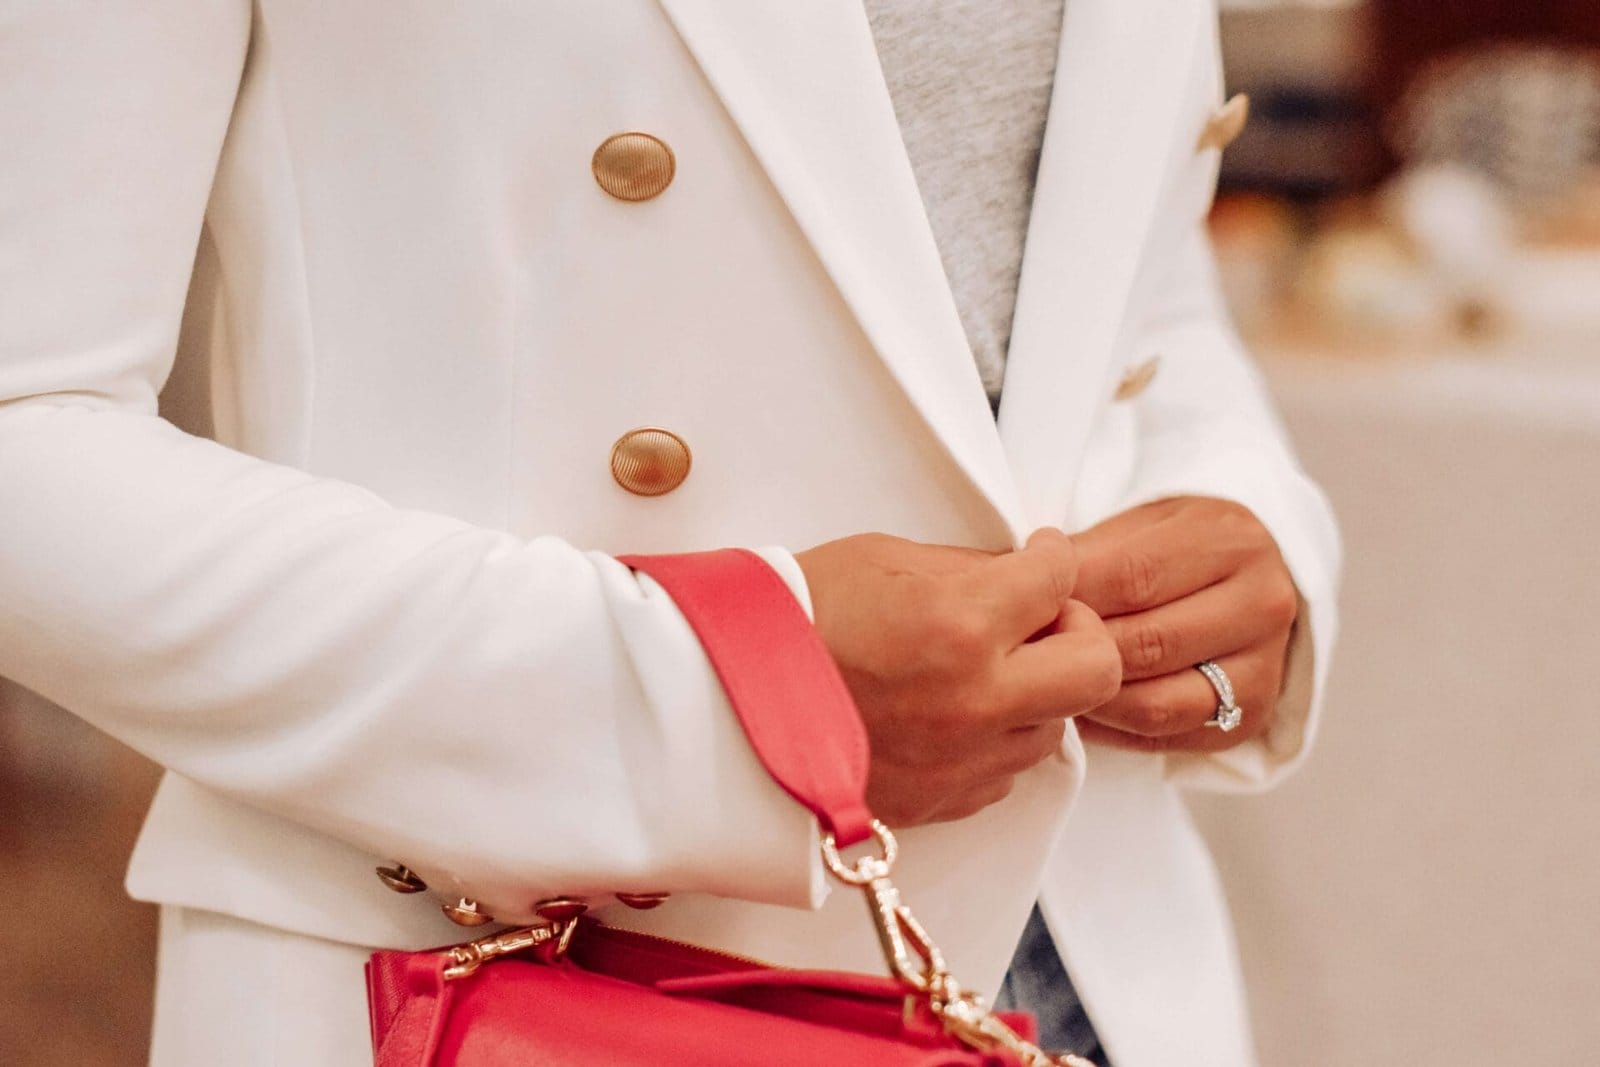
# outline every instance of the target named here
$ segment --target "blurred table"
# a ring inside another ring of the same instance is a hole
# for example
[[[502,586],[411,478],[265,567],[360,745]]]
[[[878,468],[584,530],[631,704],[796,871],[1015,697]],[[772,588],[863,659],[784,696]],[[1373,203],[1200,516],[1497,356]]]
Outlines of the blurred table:
[[[1600,1017],[1594,1006],[1600,940],[1600,335],[1583,361],[1459,357],[1383,365],[1302,361],[1269,365],[1269,377],[1307,467],[1327,490],[1341,519],[1347,553],[1342,639],[1333,664],[1323,733],[1307,770],[1279,791],[1261,798],[1196,798],[1194,805],[1233,901],[1264,1065],[1314,1067],[1376,1062],[1422,1067],[1503,1062],[1553,1067],[1596,1062]]]

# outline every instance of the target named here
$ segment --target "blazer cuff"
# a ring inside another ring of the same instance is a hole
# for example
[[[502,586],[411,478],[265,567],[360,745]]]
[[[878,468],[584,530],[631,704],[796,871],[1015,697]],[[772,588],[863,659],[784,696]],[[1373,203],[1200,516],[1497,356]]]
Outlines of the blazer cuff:
[[[711,893],[799,908],[820,909],[831,889],[821,857],[821,833],[818,821],[774,781],[754,753],[710,663],[702,657],[701,673],[708,690],[714,693],[712,733],[722,735],[720,767],[707,766],[706,771],[722,780],[723,801],[741,809],[738,813],[722,808],[738,841],[738,871],[726,886],[709,885],[703,888]],[[781,547],[770,546],[751,549],[778,573],[805,612],[813,619],[811,599],[802,569],[791,553]],[[635,576],[648,597],[671,598],[651,577],[639,573]],[[679,612],[683,632],[698,645],[686,621]],[[743,803],[735,800],[734,789],[744,796]]]

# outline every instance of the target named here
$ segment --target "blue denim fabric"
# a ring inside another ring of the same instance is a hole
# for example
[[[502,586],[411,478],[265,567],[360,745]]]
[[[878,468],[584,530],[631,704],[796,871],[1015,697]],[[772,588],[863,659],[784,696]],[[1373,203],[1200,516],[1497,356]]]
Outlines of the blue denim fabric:
[[[1035,906],[1016,950],[996,1001],[996,1008],[1031,1012],[1039,1023],[1039,1045],[1047,1050],[1074,1052],[1104,1067],[1109,1065],[1094,1028],[1081,1004],[1039,909]]]

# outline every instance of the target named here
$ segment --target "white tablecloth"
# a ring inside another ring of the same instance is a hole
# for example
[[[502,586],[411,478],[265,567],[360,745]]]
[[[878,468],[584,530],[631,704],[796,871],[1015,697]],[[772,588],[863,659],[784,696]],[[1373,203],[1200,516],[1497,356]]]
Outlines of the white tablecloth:
[[[1194,803],[1234,903],[1264,1065],[1269,1067],[1600,1064],[1600,345],[1590,365],[1454,359],[1404,365],[1279,364],[1268,370],[1307,467],[1329,492],[1341,519],[1347,550],[1343,638],[1334,662],[1325,726],[1308,769],[1281,790],[1259,798],[1196,798]]]

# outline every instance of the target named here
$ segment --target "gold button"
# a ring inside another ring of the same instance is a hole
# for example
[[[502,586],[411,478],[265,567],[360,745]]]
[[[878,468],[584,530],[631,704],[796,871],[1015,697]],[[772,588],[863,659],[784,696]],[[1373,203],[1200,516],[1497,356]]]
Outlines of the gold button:
[[[1153,381],[1160,366],[1160,356],[1153,356],[1127,371],[1120,381],[1113,397],[1118,401],[1129,401],[1143,393]]]
[[[410,894],[424,891],[428,888],[421,878],[404,865],[395,864],[391,866],[383,866],[376,868],[376,874],[386,887],[397,893]]]
[[[596,181],[606,193],[621,200],[633,202],[648,200],[660,195],[671,183],[675,174],[675,155],[667,144],[655,136],[640,132],[625,132],[608,137],[596,150],[592,158],[592,170]]]
[[[647,427],[630,431],[617,440],[612,450],[610,462],[611,471],[616,482],[627,491],[643,496],[658,496],[676,489],[688,476],[692,462],[691,452],[682,438],[666,429]]]
[[[588,904],[578,899],[561,897],[542,901],[536,904],[534,910],[539,917],[549,922],[561,923],[574,921],[588,911]]]
[[[466,927],[474,927],[488,924],[495,921],[492,916],[483,912],[476,901],[462,898],[455,904],[446,903],[440,907],[443,912],[454,924]]]
[[[1245,128],[1250,112],[1250,100],[1247,94],[1240,93],[1232,97],[1213,114],[1204,127],[1197,145],[1198,152],[1210,149],[1224,150],[1234,142]]]

